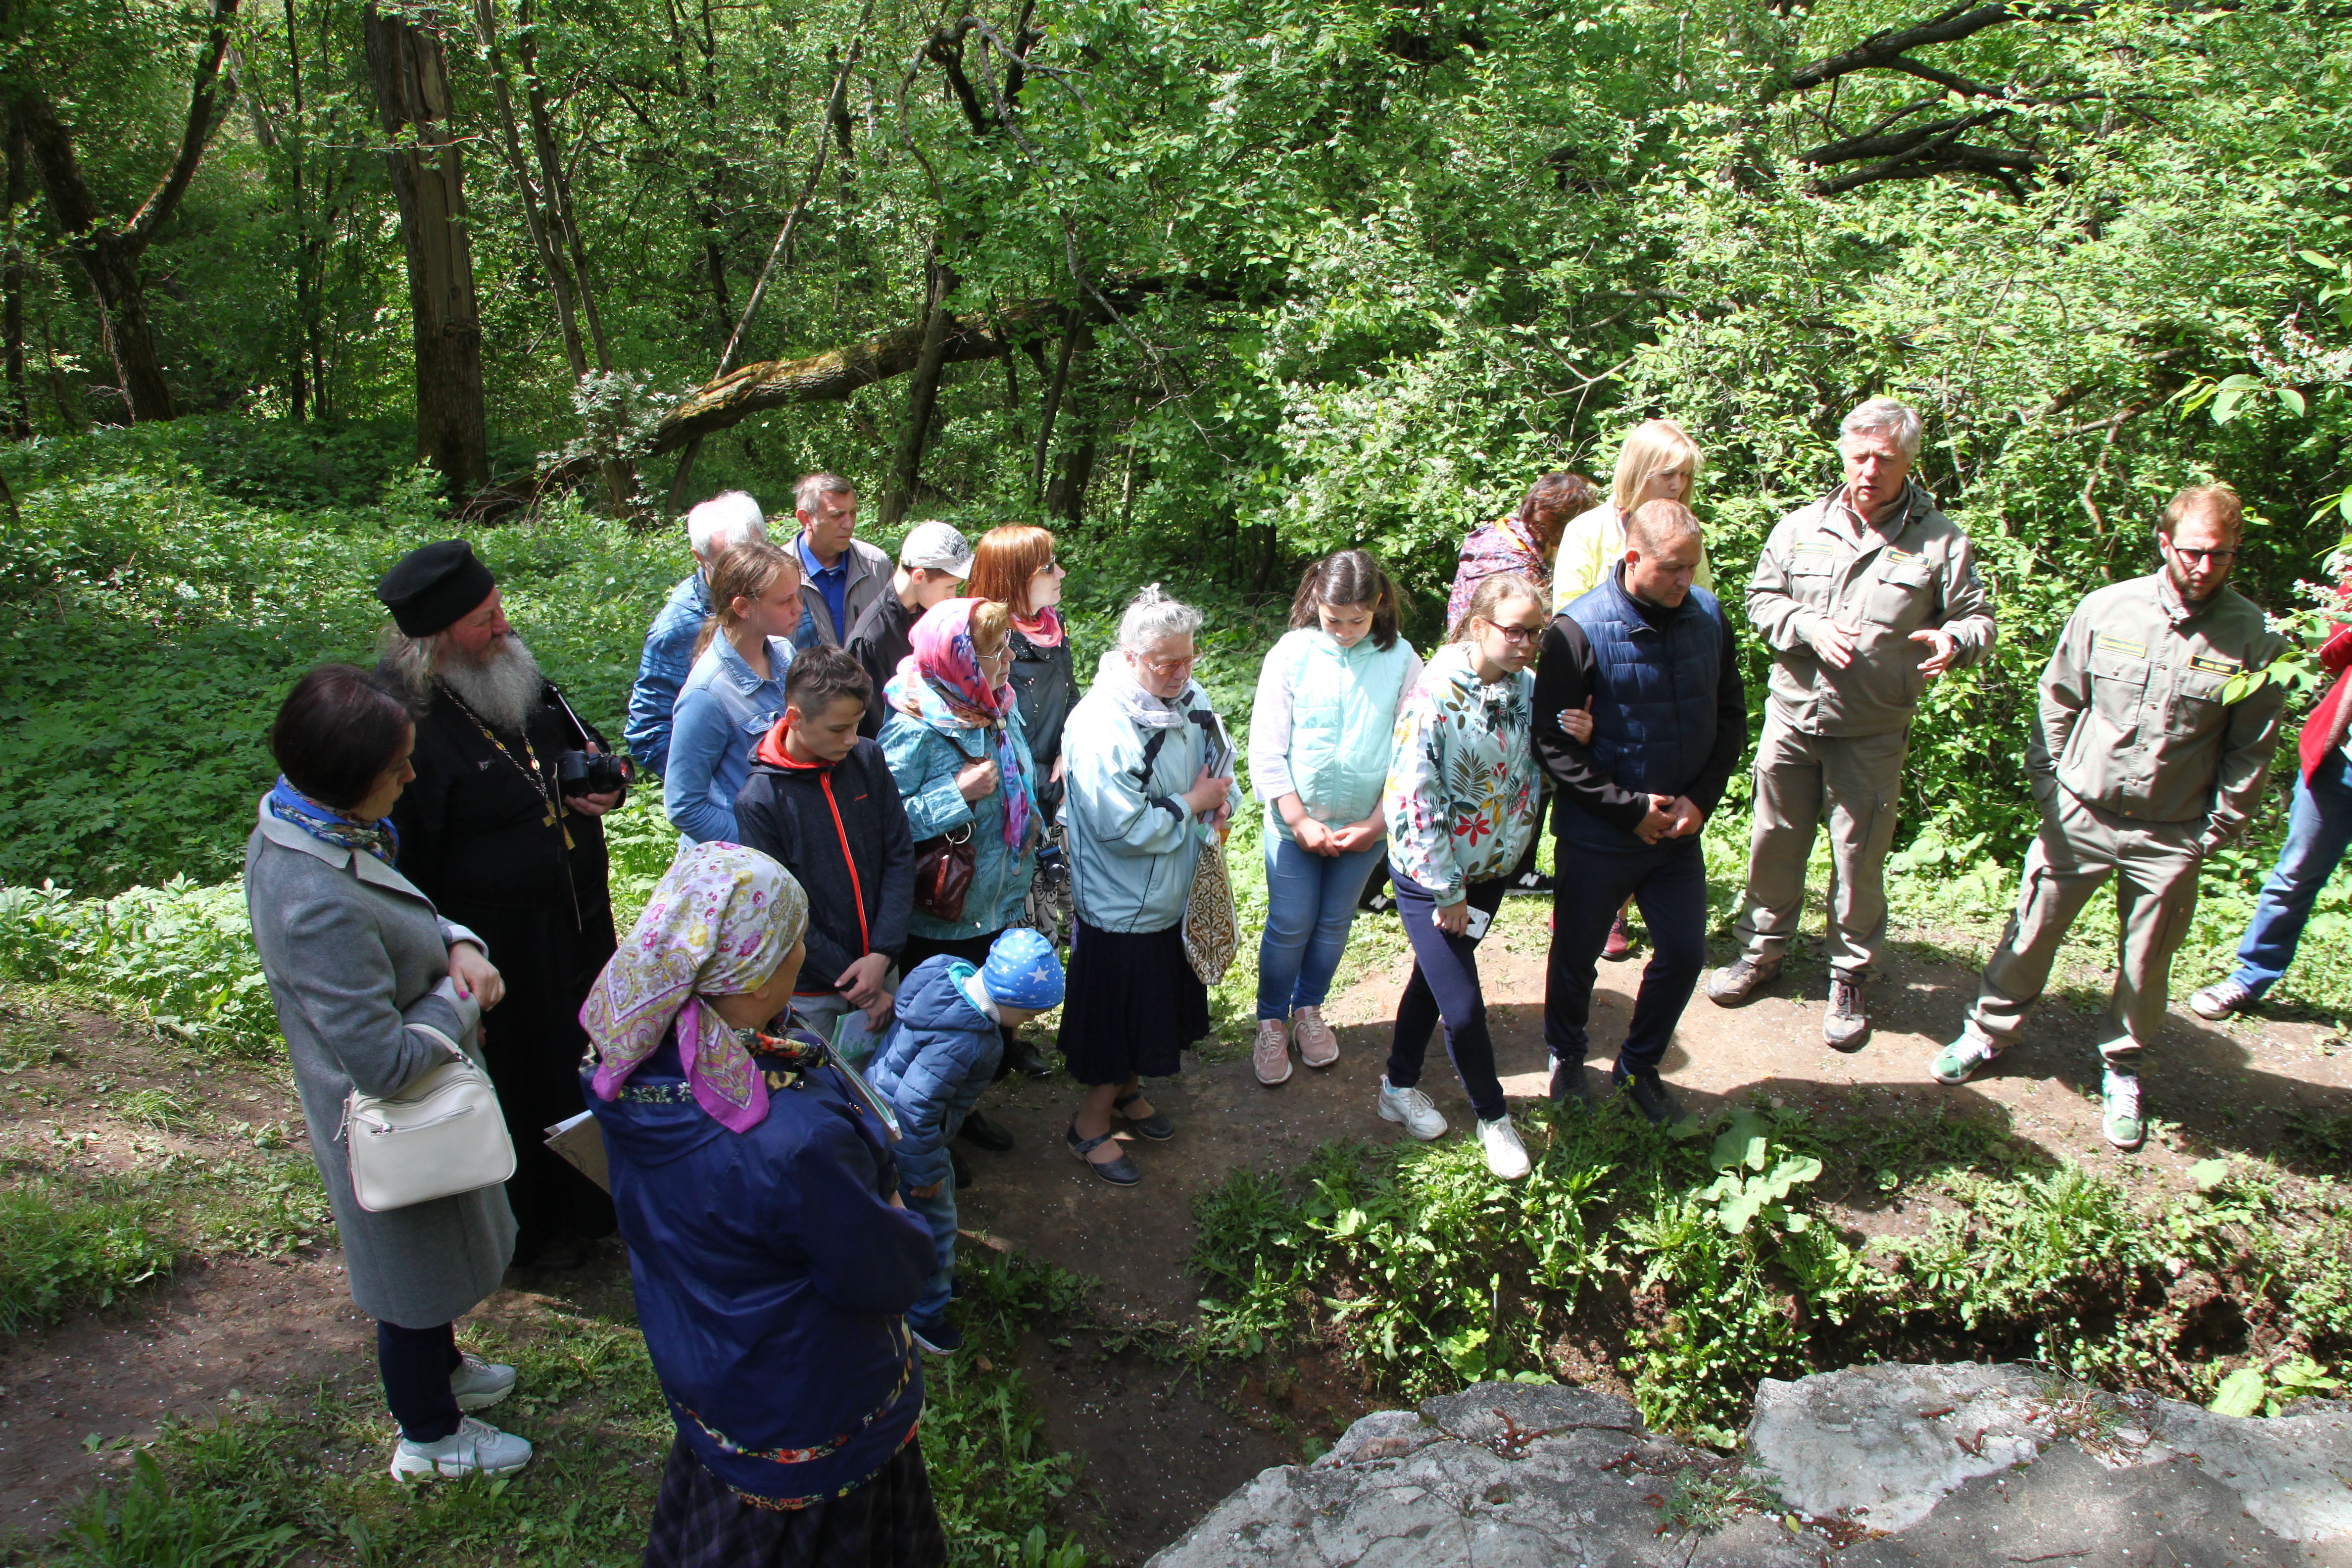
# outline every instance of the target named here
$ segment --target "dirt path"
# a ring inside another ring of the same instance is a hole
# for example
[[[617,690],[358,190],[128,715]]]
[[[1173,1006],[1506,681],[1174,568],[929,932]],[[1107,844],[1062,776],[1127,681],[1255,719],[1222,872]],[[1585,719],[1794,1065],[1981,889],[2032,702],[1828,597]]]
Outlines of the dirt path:
[[[2212,1027],[2179,1010],[2143,1072],[2158,1134],[2138,1156],[2116,1155],[2099,1140],[2090,1012],[2053,1001],[1990,1079],[1953,1090],[1927,1080],[1925,1061],[1956,1028],[1975,977],[1937,948],[1906,947],[1874,991],[1878,1030],[1863,1051],[1841,1056],[1819,1040],[1826,974],[1802,956],[1774,993],[1735,1013],[1695,1001],[1666,1062],[1666,1076],[1695,1111],[1755,1093],[1824,1111],[1908,1116],[1939,1106],[1994,1119],[2018,1142],[2125,1180],[2147,1197],[2187,1185],[2188,1164],[2212,1154],[2275,1150],[2294,1115],[2352,1111],[2352,1053],[2314,1025],[2261,1020]],[[1075,1096],[1062,1083],[1000,1085],[982,1103],[1019,1141],[1010,1154],[966,1153],[977,1179],[963,1205],[966,1227],[1102,1281],[1101,1304],[1148,1318],[1184,1318],[1194,1310],[1192,1201],[1239,1168],[1286,1172],[1327,1139],[1394,1140],[1402,1132],[1372,1114],[1391,1010],[1407,969],[1392,921],[1368,923],[1360,945],[1370,960],[1327,1011],[1342,1039],[1339,1063],[1266,1090],[1234,1042],[1152,1092],[1180,1128],[1165,1145],[1130,1141],[1145,1183],[1123,1191],[1095,1179],[1061,1145]],[[59,1505],[164,1418],[200,1419],[248,1394],[376,1402],[371,1327],[350,1306],[331,1249],[197,1267],[117,1308],[0,1342],[0,1527],[43,1537],[59,1522]],[[1098,1335],[1044,1337],[1027,1342],[1030,1380],[1054,1443],[1084,1461],[1071,1521],[1123,1561],[1139,1562],[1263,1467],[1295,1459],[1305,1436],[1334,1434],[1364,1407],[1346,1368],[1311,1355],[1285,1367],[1276,1394],[1230,1368],[1195,1379],[1133,1351],[1105,1355]],[[36,1161],[34,1146],[65,1126],[89,1134],[73,1157],[100,1168],[135,1158],[142,1133],[111,1117],[109,1100],[65,1099],[94,1076],[139,1083],[140,1043],[104,1020],[78,1016],[72,1061],[19,1074],[0,1110],[0,1156],[12,1174],[56,1167],[54,1143]],[[1542,906],[1514,900],[1482,952],[1504,1084],[1514,1098],[1542,1095],[1549,1080],[1540,1021],[1544,935]],[[194,1153],[226,1149],[271,1120],[293,1116],[290,1095],[262,1074],[236,1074],[213,1086],[215,1119],[176,1139]],[[1606,1067],[1640,978],[1640,958],[1602,972],[1593,1066]],[[1423,1084],[1458,1131],[1471,1114],[1440,1048]],[[627,1287],[616,1258],[562,1288],[616,1299]],[[522,1321],[541,1298],[509,1289],[485,1307],[491,1318]],[[1906,1215],[1885,1214],[1868,1228],[1910,1229]]]

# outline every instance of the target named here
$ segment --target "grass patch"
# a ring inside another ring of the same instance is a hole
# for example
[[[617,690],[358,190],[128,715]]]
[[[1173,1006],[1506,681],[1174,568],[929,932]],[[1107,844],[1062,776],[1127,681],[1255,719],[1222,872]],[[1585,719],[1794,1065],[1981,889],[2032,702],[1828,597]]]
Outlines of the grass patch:
[[[234,1401],[217,1423],[171,1428],[88,1498],[46,1562],[78,1568],[233,1568],[287,1561],[373,1568],[457,1563],[630,1568],[637,1562],[674,1429],[639,1332],[625,1304],[608,1311],[554,1302],[525,1324],[467,1332],[467,1348],[517,1365],[519,1389],[490,1418],[538,1446],[533,1464],[514,1478],[401,1487],[384,1473],[394,1428],[373,1394],[349,1399],[323,1387],[306,1401]],[[1045,1316],[1076,1308],[1086,1284],[1063,1272],[978,1247],[961,1262],[967,1296],[955,1306],[969,1341],[954,1358],[927,1360],[922,1444],[955,1563],[971,1568],[1084,1568],[1084,1550],[1047,1527],[1047,1512],[1072,1485],[1071,1460],[1046,1448],[1018,1374],[1018,1334]]]
[[[73,1309],[110,1305],[124,1292],[171,1270],[176,1250],[158,1229],[159,1208],[152,1203],[84,1198],[47,1180],[35,1180],[0,1192],[0,1333],[15,1334],[30,1326],[55,1322]]]

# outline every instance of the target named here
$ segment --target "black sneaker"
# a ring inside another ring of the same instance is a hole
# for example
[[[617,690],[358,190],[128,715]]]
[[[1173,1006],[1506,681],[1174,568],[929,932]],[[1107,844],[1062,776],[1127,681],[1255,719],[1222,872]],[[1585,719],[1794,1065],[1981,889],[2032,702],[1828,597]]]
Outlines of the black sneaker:
[[[943,1318],[924,1322],[908,1318],[908,1327],[916,1342],[924,1352],[936,1355],[950,1355],[963,1348],[964,1337],[961,1331]]]
[[[1015,1035],[1007,1047],[1004,1054],[1003,1064],[1007,1072],[1016,1072],[1032,1079],[1043,1079],[1053,1077],[1056,1069],[1042,1050],[1032,1041],[1021,1035]],[[982,1147],[996,1147],[983,1143]]]
[[[1014,1143],[1013,1134],[988,1120],[976,1109],[967,1113],[958,1134],[959,1138],[969,1142],[978,1148],[993,1152],[1003,1152],[1011,1150]]]
[[[1510,879],[1506,890],[1507,896],[1535,896],[1550,897],[1554,889],[1554,879],[1549,875],[1532,869]]]
[[[1397,901],[1390,886],[1383,882],[1377,891],[1370,893],[1360,900],[1360,909],[1365,912],[1375,914],[1386,914],[1394,912],[1397,908]]]
[[[961,1153],[950,1145],[949,1150],[955,1184],[960,1191],[971,1188],[974,1184],[970,1169]]]
[[[1636,1073],[1619,1077],[1616,1080],[1622,1091],[1630,1097],[1648,1121],[1658,1126],[1668,1125],[1682,1119],[1684,1111],[1672,1093],[1656,1076]]]
[[[1573,1062],[1555,1059],[1552,1064],[1549,1092],[1549,1097],[1555,1105],[1570,1106],[1588,1111],[1594,1109],[1593,1097],[1586,1080],[1584,1064],[1580,1058]]]

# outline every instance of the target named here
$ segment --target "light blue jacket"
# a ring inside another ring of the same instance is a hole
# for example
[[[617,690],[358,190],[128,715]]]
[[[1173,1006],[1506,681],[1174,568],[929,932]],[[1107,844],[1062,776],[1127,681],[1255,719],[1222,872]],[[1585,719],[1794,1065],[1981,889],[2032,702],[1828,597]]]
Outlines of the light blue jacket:
[[[1207,754],[1209,731],[1196,721],[1159,731],[1134,723],[1100,678],[1070,715],[1064,739],[1066,795],[1063,816],[1072,871],[1074,909],[1079,917],[1098,930],[1132,934],[1162,931],[1180,923],[1191,893],[1198,857],[1212,831],[1181,798],[1192,784]],[[1176,704],[1193,715],[1214,719],[1207,694],[1196,682],[1188,684]],[[1153,733],[1166,736],[1145,771],[1145,752]]]
[[[642,775],[658,777],[667,770],[674,711],[678,693],[695,661],[692,647],[710,610],[706,580],[698,568],[673,588],[647,631],[637,677],[630,693],[624,739]]]
[[[1012,855],[1003,837],[1007,798],[1003,784],[976,802],[966,802],[957,785],[956,774],[971,762],[996,755],[992,733],[976,729],[962,733],[959,746],[929,724],[893,708],[878,739],[902,796],[911,836],[918,845],[929,838],[969,831],[974,849],[974,874],[960,923],[943,922],[917,905],[908,921],[910,933],[936,941],[952,941],[992,933],[1023,921],[1025,899],[1034,874],[1036,847],[1043,824],[1034,810],[1021,854]],[[1008,728],[1034,802],[1035,795],[1035,768],[1019,724]]]
[[[723,635],[715,636],[687,677],[677,701],[664,782],[664,806],[673,825],[692,842],[736,841],[734,799],[750,774],[752,751],[784,711],[786,671],[793,653],[790,641],[777,637],[766,640],[771,676],[762,682]]]
[[[1250,733],[1252,782],[1258,798],[1265,803],[1266,831],[1286,839],[1295,836],[1272,802],[1284,794],[1297,794],[1307,816],[1337,828],[1377,816],[1394,745],[1395,725],[1403,694],[1422,667],[1418,655],[1401,637],[1383,651],[1368,636],[1344,648],[1318,627],[1291,630],[1265,657],[1253,710]]]

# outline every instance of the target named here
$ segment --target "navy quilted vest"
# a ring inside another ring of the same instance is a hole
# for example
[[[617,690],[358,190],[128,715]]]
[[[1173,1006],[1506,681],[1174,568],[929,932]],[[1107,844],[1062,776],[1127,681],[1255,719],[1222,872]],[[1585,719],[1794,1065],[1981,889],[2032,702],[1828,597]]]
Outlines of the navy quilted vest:
[[[1717,599],[1695,585],[1678,608],[1654,627],[1619,585],[1622,574],[1614,572],[1561,612],[1583,628],[1596,661],[1591,750],[1598,766],[1623,789],[1672,796],[1685,794],[1703,769],[1715,745],[1718,689],[1725,632]],[[1562,837],[1596,847],[1621,848],[1639,845],[1633,835],[1600,821],[1562,795],[1554,827]]]

